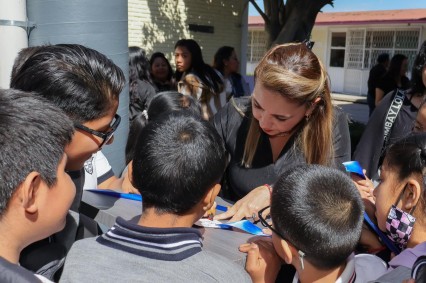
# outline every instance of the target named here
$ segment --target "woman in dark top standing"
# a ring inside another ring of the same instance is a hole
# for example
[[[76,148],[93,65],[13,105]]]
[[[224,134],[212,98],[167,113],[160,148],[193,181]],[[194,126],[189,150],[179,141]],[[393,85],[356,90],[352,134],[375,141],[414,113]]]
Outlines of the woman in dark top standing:
[[[225,176],[227,188],[234,200],[241,199],[225,213],[216,218],[223,219],[233,216],[232,220],[255,216],[258,211],[269,204],[270,196],[269,187],[261,184],[273,184],[281,173],[296,164],[302,163],[341,166],[341,162],[350,160],[350,140],[346,116],[340,111],[333,109],[326,71],[314,53],[303,43],[293,43],[273,47],[263,58],[255,70],[255,85],[252,97],[231,100],[214,118],[214,124],[225,143],[226,148],[230,155],[230,162]]]
[[[378,82],[376,86],[375,95],[375,103],[376,107],[386,94],[398,88],[404,90],[409,89],[410,85],[409,79],[406,76],[408,65],[408,59],[405,55],[399,54],[395,54],[392,58],[390,62],[389,70],[385,74]]]

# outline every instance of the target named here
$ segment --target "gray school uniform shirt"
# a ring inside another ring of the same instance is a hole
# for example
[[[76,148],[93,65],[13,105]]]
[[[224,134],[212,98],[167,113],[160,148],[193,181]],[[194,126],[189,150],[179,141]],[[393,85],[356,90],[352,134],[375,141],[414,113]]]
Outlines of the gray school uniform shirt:
[[[193,228],[155,228],[143,227],[118,217],[115,225],[106,233],[99,237],[81,240],[75,243],[68,255],[60,282],[101,282],[105,283],[110,282],[252,282],[242,266],[222,256],[202,249],[202,240],[200,230]]]

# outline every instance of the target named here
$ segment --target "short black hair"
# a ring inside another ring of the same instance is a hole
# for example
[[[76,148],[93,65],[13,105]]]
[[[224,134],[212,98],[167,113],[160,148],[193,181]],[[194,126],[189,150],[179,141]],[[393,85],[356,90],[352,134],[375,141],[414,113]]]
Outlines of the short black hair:
[[[148,122],[165,113],[182,110],[191,112],[192,114],[201,116],[201,107],[197,100],[195,100],[192,96],[184,95],[176,91],[165,91],[159,93],[153,97],[149,104],[148,109],[145,113],[140,113],[131,121],[128,138],[125,151],[126,163],[127,164],[132,160],[136,143],[141,130],[145,127]]]
[[[104,55],[95,50],[75,44],[42,45],[30,55],[11,79],[11,87],[17,89],[36,92],[62,109],[74,122],[82,123],[104,117],[108,114],[114,104],[118,101],[119,95],[125,84],[125,78],[122,70]]]
[[[55,185],[57,169],[64,153],[65,146],[70,142],[74,131],[73,125],[69,118],[58,108],[42,98],[32,94],[16,90],[0,90],[0,216],[4,212],[11,197],[20,184],[25,180],[29,173],[34,171],[40,173],[42,179],[50,186]]]
[[[220,182],[226,166],[226,159],[224,146],[222,140],[212,125],[206,121],[185,111],[167,113],[148,123],[141,133],[135,149],[133,161],[133,184],[139,191],[143,198],[143,208],[154,207],[158,213],[165,213],[182,214],[193,208],[202,198],[211,187]]]
[[[317,268],[326,270],[334,268],[342,264],[354,250],[360,238],[363,219],[364,206],[358,191],[350,178],[339,170],[319,165],[299,165],[282,174],[274,186],[271,198],[271,216],[275,229],[293,245],[306,254],[305,259]]]
[[[21,49],[14,61],[14,66],[13,64],[11,75],[11,79],[15,77],[17,73],[29,57],[33,55],[36,51],[42,47],[43,46],[35,46],[33,47],[29,47]]]

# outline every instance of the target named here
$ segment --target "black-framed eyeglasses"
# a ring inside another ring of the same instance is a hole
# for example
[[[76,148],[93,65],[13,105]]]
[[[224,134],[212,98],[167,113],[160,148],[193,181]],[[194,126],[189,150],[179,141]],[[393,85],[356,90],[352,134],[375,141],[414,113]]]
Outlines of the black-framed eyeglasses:
[[[283,236],[270,225],[262,215],[265,210],[269,208],[270,208],[270,206],[266,206],[258,212],[258,216],[260,221],[263,226],[268,228],[276,234],[281,238],[287,241],[287,238]]]
[[[121,117],[117,114],[115,114],[114,118],[110,126],[110,129],[106,132],[102,132],[91,129],[83,125],[78,123],[74,123],[74,127],[81,130],[96,136],[102,138],[102,141],[98,148],[101,148],[110,141],[119,125],[121,121]]]
[[[260,221],[263,226],[268,228],[276,234],[281,238],[286,241],[290,243],[298,250],[299,258],[301,263],[302,269],[304,268],[304,264],[303,259],[306,255],[303,251],[299,249],[285,237],[281,234],[269,224],[266,220],[262,215],[265,210],[269,208],[270,208],[270,206],[266,206],[258,212],[258,216]]]

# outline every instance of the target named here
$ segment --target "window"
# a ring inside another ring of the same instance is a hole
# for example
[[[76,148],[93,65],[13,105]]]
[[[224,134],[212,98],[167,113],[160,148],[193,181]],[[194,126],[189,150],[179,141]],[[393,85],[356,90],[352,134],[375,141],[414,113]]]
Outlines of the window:
[[[345,56],[346,38],[346,32],[333,32],[331,38],[330,58],[330,62],[329,63],[330,67],[344,67]]]
[[[259,62],[262,58],[266,52],[266,32],[262,30],[256,30],[252,31],[249,31],[249,35],[247,53],[247,62]]]
[[[404,30],[368,30],[366,34],[364,56],[364,68],[371,69],[376,63],[378,55],[384,53],[388,53],[391,57],[396,54],[403,54],[407,56],[409,64],[408,68],[408,72],[410,72],[416,55],[419,43],[420,31],[419,29],[408,29]]]

